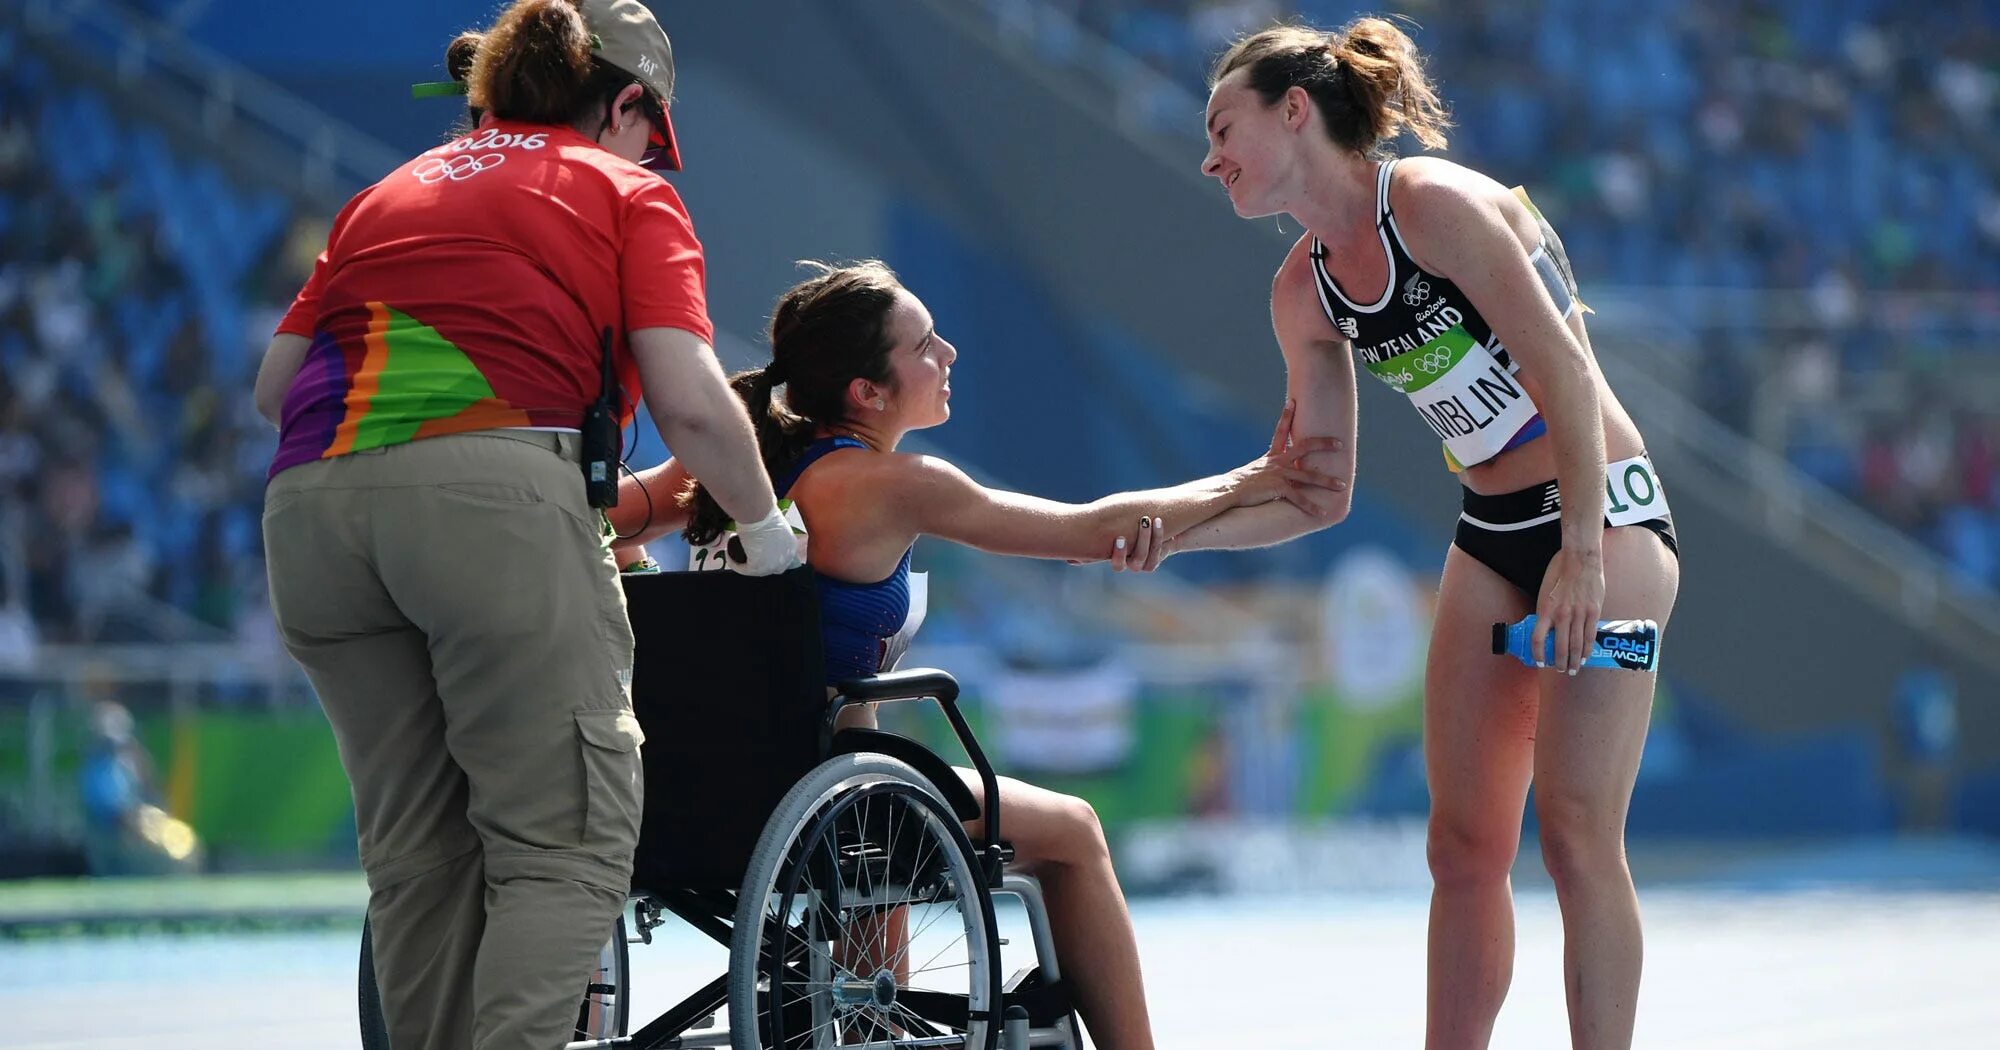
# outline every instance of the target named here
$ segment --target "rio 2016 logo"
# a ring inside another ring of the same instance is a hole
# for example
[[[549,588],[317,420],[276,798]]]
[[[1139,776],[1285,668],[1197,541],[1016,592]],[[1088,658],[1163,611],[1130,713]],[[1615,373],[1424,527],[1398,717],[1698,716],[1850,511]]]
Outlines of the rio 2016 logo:
[[[473,152],[495,149],[515,148],[529,150],[543,149],[547,144],[547,134],[542,132],[526,134],[502,132],[494,128],[489,128],[477,134],[464,137],[426,151],[424,156]]]

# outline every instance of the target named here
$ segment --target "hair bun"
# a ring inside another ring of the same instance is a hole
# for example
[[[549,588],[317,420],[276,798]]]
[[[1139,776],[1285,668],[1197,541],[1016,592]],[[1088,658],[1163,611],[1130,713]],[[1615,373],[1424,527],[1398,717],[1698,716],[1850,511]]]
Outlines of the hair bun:
[[[445,65],[449,77],[453,80],[463,82],[469,78],[478,50],[484,39],[484,33],[470,29],[454,38],[447,47]]]

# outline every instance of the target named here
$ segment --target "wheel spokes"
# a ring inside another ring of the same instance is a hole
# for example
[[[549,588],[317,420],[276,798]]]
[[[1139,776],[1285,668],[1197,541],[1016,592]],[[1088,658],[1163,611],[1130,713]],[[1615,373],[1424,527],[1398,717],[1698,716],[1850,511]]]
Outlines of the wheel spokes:
[[[761,908],[760,961],[775,1050],[807,1046],[952,1045],[973,1012],[992,1009],[984,977],[982,912],[966,906],[965,890],[978,887],[975,865],[950,814],[906,782],[893,780],[858,787],[845,798],[835,797],[802,825],[781,876],[770,884]],[[810,1021],[797,1011],[810,1003]],[[900,995],[924,993],[906,1004]]]

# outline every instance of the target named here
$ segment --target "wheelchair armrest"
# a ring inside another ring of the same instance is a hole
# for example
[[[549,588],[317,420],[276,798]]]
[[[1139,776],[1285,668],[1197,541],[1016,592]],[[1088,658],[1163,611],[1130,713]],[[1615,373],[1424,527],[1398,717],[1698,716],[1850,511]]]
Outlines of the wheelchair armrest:
[[[838,697],[850,702],[872,702],[907,699],[934,698],[947,705],[955,703],[959,692],[958,682],[946,671],[929,668],[914,668],[839,682],[834,685]]]
[[[980,778],[985,801],[981,852],[989,882],[997,886],[1008,855],[1000,840],[1000,812],[997,776],[956,703],[960,689],[954,677],[945,671],[929,668],[916,668],[834,683],[835,693],[822,726],[821,753],[831,752],[835,725],[839,712],[848,704],[932,698],[937,700]]]

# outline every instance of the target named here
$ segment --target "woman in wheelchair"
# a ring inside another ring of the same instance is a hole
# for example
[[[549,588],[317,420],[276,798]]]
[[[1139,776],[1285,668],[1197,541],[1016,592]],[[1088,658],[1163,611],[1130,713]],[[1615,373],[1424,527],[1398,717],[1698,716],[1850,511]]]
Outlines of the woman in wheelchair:
[[[885,265],[870,261],[838,268],[811,263],[819,272],[782,295],[770,323],[771,364],[731,379],[757,425],[763,458],[780,498],[786,499],[819,587],[828,683],[889,670],[906,649],[923,613],[923,578],[910,572],[913,541],[925,534],[997,553],[1146,569],[1158,563],[1164,521],[1181,530],[1233,508],[1283,499],[1309,509],[1315,495],[1329,500],[1345,483],[1302,467],[1303,456],[1337,448],[1337,438],[1291,439],[1284,421],[1268,453],[1235,471],[1169,488],[1118,494],[1077,506],[983,487],[942,458],[895,451],[906,433],[941,425],[950,417],[950,369],[959,351],[937,331],[926,308]],[[1003,777],[998,789],[1015,866],[1041,879],[1056,945],[1080,1015],[1097,1045],[1112,1050],[1153,1046],[1133,929],[1097,816],[1087,801]],[[624,480],[627,491],[611,514],[623,566],[643,561],[645,541],[683,528],[693,550],[690,569],[728,568],[726,515],[674,460]],[[981,784],[971,769],[958,771],[977,798]]]

